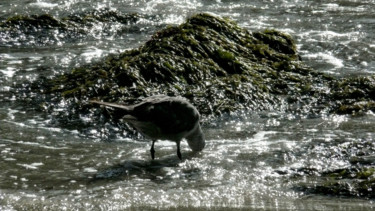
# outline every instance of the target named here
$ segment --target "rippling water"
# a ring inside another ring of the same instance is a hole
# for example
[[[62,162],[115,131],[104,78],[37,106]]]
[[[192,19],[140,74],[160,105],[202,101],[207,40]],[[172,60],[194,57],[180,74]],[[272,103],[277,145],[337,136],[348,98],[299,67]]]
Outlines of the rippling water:
[[[12,37],[0,32],[0,210],[83,209],[129,209],[160,208],[164,209],[185,208],[247,209],[290,210],[373,210],[373,200],[351,197],[338,197],[307,193],[300,190],[300,186],[320,184],[319,178],[307,173],[331,171],[350,167],[358,157],[365,155],[370,165],[374,165],[375,114],[369,112],[358,116],[328,115],[310,118],[289,113],[265,112],[252,113],[246,112],[225,116],[204,125],[203,129],[207,139],[207,147],[202,153],[194,154],[189,151],[186,143],[182,144],[182,162],[175,156],[175,144],[168,142],[156,142],[156,161],[151,161],[149,153],[151,143],[143,139],[117,138],[109,142],[86,136],[75,130],[53,127],[47,114],[32,110],[17,101],[10,91],[12,84],[25,80],[34,80],[40,75],[51,76],[97,60],[109,54],[137,47],[149,39],[153,33],[169,24],[179,24],[192,14],[200,12],[209,12],[234,19],[242,26],[252,31],[273,28],[290,33],[296,40],[303,60],[317,70],[339,76],[375,74],[375,58],[374,25],[375,1],[338,0],[320,1],[295,0],[241,1],[156,0],[150,1],[110,0],[105,1],[59,0],[3,0],[0,4],[0,21],[15,15],[50,14],[58,18],[102,8],[109,8],[126,14],[135,12],[153,17],[140,19],[136,24],[124,25],[107,23],[89,28],[89,35],[68,38],[57,32],[47,39],[31,35]],[[101,131],[91,131],[93,135]]]

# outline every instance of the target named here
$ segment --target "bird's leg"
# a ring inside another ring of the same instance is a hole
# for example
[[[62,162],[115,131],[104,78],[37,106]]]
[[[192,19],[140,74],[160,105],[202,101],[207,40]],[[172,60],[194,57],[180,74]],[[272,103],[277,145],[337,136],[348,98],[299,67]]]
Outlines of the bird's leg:
[[[180,160],[182,160],[182,157],[180,149],[180,142],[178,142],[180,141],[176,142],[177,146],[177,155]]]
[[[154,140],[153,139],[151,148],[150,150],[152,159],[153,161],[155,158],[155,154],[154,145],[156,141]]]

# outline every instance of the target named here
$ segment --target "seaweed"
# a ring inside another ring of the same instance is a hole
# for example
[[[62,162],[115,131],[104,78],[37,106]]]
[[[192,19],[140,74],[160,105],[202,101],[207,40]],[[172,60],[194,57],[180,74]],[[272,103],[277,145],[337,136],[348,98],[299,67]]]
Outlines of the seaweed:
[[[353,168],[340,169],[329,171],[323,172],[320,176],[321,182],[313,185],[303,185],[298,188],[306,192],[316,194],[329,195],[345,197],[354,197],[375,198],[375,194],[373,190],[375,189],[375,167],[351,167]]]
[[[70,111],[86,113],[91,108],[86,100],[94,98],[107,101],[128,102],[134,102],[140,98],[156,94],[180,95],[189,98],[198,108],[205,117],[215,116],[227,112],[242,110],[291,110],[295,112],[313,112],[352,113],[375,110],[375,77],[337,78],[313,70],[301,61],[294,41],[290,35],[274,30],[266,30],[262,32],[250,32],[240,27],[232,20],[207,14],[196,14],[189,18],[179,26],[168,26],[154,34],[151,39],[138,48],[126,51],[116,55],[111,55],[94,64],[73,69],[71,72],[56,76],[49,80],[43,80],[43,89],[34,90],[44,95],[54,94],[54,101],[39,103],[51,108],[61,104],[56,101],[65,101],[66,108],[61,109],[68,111],[60,113],[59,118],[73,116]],[[57,23],[49,18],[51,24],[64,26],[73,21],[77,23],[95,21],[117,21],[127,23],[137,20],[138,15],[120,15],[111,11],[91,12],[83,16],[65,19],[62,24]]]
[[[11,46],[20,41],[23,45],[38,45],[55,44],[61,42],[61,40],[66,42],[70,41],[91,35],[92,30],[100,23],[104,32],[103,35],[107,35],[109,33],[124,33],[121,28],[104,30],[108,23],[117,23],[123,25],[133,25],[143,17],[137,13],[123,14],[119,12],[105,8],[103,9],[71,15],[60,19],[49,14],[33,15],[16,15],[0,22],[0,35],[3,39],[0,44]]]

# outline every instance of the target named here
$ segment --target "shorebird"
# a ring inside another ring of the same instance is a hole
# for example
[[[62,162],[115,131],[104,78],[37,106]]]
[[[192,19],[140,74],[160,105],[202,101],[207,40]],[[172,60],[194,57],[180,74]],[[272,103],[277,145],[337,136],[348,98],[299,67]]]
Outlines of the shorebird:
[[[115,103],[103,102],[94,100],[90,100],[89,102],[110,107],[114,109],[113,114],[116,118],[120,118],[127,122],[147,138],[152,139],[152,145],[150,150],[152,159],[155,160],[155,154],[154,145],[157,140],[167,140],[174,141],[177,146],[177,155],[179,159],[182,159],[180,148],[180,142],[184,139],[186,139],[190,148],[194,151],[202,151],[205,146],[205,140],[199,123],[200,115],[196,108],[184,98],[180,97],[171,97],[163,95],[157,95],[145,98],[140,103],[133,105],[124,105]]]

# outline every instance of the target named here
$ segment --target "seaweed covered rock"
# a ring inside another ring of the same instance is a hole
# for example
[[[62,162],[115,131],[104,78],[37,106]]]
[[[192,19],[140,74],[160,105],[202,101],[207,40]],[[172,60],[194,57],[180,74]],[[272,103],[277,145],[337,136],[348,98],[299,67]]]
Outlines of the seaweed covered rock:
[[[329,169],[303,168],[295,170],[293,177],[299,181],[295,186],[295,189],[298,190],[313,194],[328,195],[344,197],[352,197],[375,198],[375,192],[373,191],[375,188],[375,167],[374,169],[375,159],[374,153],[375,147],[375,143],[371,140],[363,140],[356,142],[351,142],[344,141],[338,138],[338,139],[330,141],[329,146],[323,150],[331,151],[320,157],[320,159],[329,159],[333,157],[336,159],[348,164],[344,167],[333,169]],[[315,144],[319,149],[322,145],[315,143]],[[337,146],[333,146],[336,142]]]
[[[140,15],[135,13],[129,14],[125,14],[105,8],[103,9],[73,15],[59,19],[48,14],[34,15],[27,16],[25,15],[17,15],[0,22],[0,45],[5,46],[13,46],[20,43],[24,45],[38,45],[55,44],[61,41],[68,41],[82,38],[91,34],[94,27],[101,26],[106,33],[122,33],[121,26],[118,31],[112,32],[113,29],[106,29],[107,25],[106,23],[118,23],[123,26],[137,23],[140,19],[145,18]]]
[[[75,104],[80,105],[84,101],[91,98],[98,98],[108,101],[124,101],[156,94],[181,95],[193,101],[204,115],[215,114],[243,109],[260,110],[279,108],[282,100],[279,95],[288,93],[292,90],[296,89],[294,84],[312,83],[312,79],[317,78],[310,74],[311,70],[300,61],[293,41],[290,36],[276,31],[267,31],[252,34],[230,20],[220,18],[205,14],[200,14],[192,17],[180,26],[171,26],[155,34],[152,39],[139,48],[116,55],[109,56],[101,62],[88,67],[81,67],[46,82],[45,94],[60,93],[66,100],[74,100]]]
[[[350,79],[335,79],[327,75],[312,70],[301,61],[292,38],[287,34],[273,30],[252,33],[240,27],[230,19],[222,18],[207,14],[198,14],[191,17],[184,23],[178,26],[169,26],[162,30],[155,33],[151,39],[139,48],[127,51],[117,55],[110,55],[98,63],[77,68],[67,73],[48,79],[43,79],[33,84],[31,88],[40,92],[39,96],[43,96],[43,103],[38,103],[51,111],[58,114],[60,120],[67,119],[71,120],[80,115],[88,112],[91,107],[87,104],[87,100],[94,98],[106,101],[132,103],[141,98],[155,94],[178,95],[186,97],[195,105],[204,116],[216,115],[221,113],[242,110],[288,110],[311,113],[324,111],[345,113],[362,110],[374,109],[374,95],[375,85],[373,77],[366,77]],[[96,15],[95,17],[119,21],[117,16],[103,17]],[[85,20],[78,17],[80,23]],[[358,106],[358,100],[363,102]]]
[[[318,194],[339,196],[350,197],[356,197],[375,198],[375,192],[373,191],[375,188],[375,167],[365,167],[361,166],[359,167],[355,167],[344,169],[336,169],[338,170],[324,172],[320,175],[319,180],[316,184],[302,184],[298,189],[302,190],[309,193]]]
[[[331,90],[331,94],[326,101],[332,99],[336,101],[336,105],[334,105],[334,108],[337,113],[344,114],[348,114],[361,112],[370,110],[375,112],[375,76],[370,76],[366,77],[346,78],[344,79],[336,80],[329,84]]]
[[[6,28],[4,27],[10,28],[14,27],[20,29],[20,28],[32,30],[32,29],[41,28],[60,28],[64,29],[66,28],[66,24],[56,19],[50,15],[46,14],[41,15],[23,16],[20,15],[9,18],[7,20],[0,24],[1,27]]]

